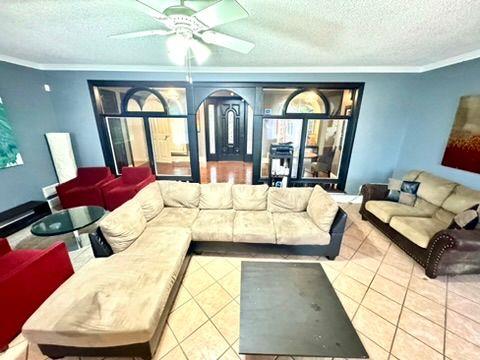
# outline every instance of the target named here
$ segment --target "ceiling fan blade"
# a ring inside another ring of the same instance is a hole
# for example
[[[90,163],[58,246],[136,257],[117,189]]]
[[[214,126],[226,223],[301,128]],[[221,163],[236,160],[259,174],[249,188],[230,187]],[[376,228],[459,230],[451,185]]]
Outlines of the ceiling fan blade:
[[[185,0],[184,3],[185,6],[197,12],[198,12],[213,4],[215,2],[219,0]]]
[[[235,21],[249,16],[248,12],[235,0],[222,0],[192,15],[209,28],[212,28],[217,26]]]
[[[243,40],[221,33],[209,30],[204,32],[200,35],[203,40],[208,43],[224,47],[244,54],[248,54],[255,46],[255,44],[247,41]]]
[[[148,4],[140,0],[135,0],[138,4],[142,6],[143,11],[145,12],[152,17],[158,20],[164,20],[169,18],[160,11],[154,8]]]
[[[173,31],[164,30],[160,30],[159,29],[155,30],[150,30],[134,32],[125,33],[112,35],[108,36],[111,38],[120,39],[125,39],[136,38],[152,36],[158,35],[159,36],[168,35],[173,33]]]

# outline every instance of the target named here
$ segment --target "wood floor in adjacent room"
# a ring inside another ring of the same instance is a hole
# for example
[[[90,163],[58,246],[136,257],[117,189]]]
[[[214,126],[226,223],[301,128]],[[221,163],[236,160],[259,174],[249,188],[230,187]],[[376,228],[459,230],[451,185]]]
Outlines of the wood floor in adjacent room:
[[[480,349],[480,275],[466,275],[428,279],[423,269],[401,250],[367,222],[361,220],[358,212],[359,204],[340,204],[348,213],[349,218],[340,254],[334,262],[322,257],[275,256],[267,257],[257,254],[246,254],[242,257],[194,256],[188,268],[173,309],[170,315],[154,360],[240,359],[253,360],[306,360],[310,358],[282,356],[239,356],[238,351],[239,342],[240,266],[242,261],[311,261],[321,263],[337,294],[372,360],[448,359],[455,360],[479,359]],[[0,354],[0,359],[44,360],[37,347],[18,336],[6,353]],[[94,256],[88,247],[81,250],[69,253],[77,271]],[[90,359],[82,356],[81,360]]]
[[[200,166],[201,179],[201,183],[224,183],[226,182],[234,184],[252,184],[252,163],[240,161],[208,161],[206,166]]]

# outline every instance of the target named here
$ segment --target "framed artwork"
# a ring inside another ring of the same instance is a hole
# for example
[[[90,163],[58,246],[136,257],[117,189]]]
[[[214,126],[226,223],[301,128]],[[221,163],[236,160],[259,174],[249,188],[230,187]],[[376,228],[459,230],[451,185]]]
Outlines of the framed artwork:
[[[480,174],[480,95],[475,95],[471,96],[462,96],[460,100],[452,130],[443,156],[442,165]]]
[[[0,169],[24,164],[23,163],[23,160],[19,151],[16,140],[14,136],[13,130],[9,121],[8,122],[7,113],[5,107],[1,98],[0,99]]]

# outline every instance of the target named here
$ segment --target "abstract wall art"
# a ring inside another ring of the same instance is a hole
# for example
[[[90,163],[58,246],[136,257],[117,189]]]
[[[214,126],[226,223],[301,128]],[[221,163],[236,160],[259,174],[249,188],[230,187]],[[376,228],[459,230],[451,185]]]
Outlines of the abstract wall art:
[[[461,96],[455,119],[444,154],[442,165],[450,167],[464,170],[480,174],[480,95],[474,95],[470,96]]]
[[[5,107],[1,98],[0,99],[0,169],[14,166],[23,164],[23,160],[20,153],[18,148],[16,139],[15,139],[11,125],[7,117],[7,113]]]

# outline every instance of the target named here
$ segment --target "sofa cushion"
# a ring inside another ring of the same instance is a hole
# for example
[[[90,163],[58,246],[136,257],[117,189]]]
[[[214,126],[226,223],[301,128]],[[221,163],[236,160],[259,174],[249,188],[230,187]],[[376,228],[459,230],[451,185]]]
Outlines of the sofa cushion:
[[[163,199],[161,193],[159,185],[157,182],[154,182],[149,184],[138,192],[134,197],[140,204],[143,211],[145,217],[147,221],[150,221],[160,213],[164,207]]]
[[[208,184],[200,184],[200,194],[199,209],[232,209],[233,205],[232,200],[232,185],[228,183],[212,183]]]
[[[435,176],[426,172],[422,172],[415,180],[421,183],[417,192],[417,196],[437,206],[441,206],[446,199],[451,193],[457,184],[448,180]]]
[[[159,181],[161,191],[165,206],[170,207],[179,207],[194,208],[198,207],[199,203],[200,195],[200,184],[196,183],[189,183],[177,181]]]
[[[423,248],[427,248],[430,240],[437,232],[446,228],[445,224],[433,218],[427,218],[404,216],[394,216],[390,222],[390,226],[404,236],[417,245]]]
[[[162,227],[185,228],[190,229],[199,213],[199,209],[195,208],[179,208],[165,207],[156,217],[149,222],[148,226],[157,227]]]
[[[455,216],[455,214],[446,210],[443,208],[438,208],[436,212],[434,213],[433,218],[441,222],[447,226],[450,224]]]
[[[233,240],[233,225],[235,214],[235,210],[201,210],[192,227],[192,239],[195,241],[223,241],[228,242]]]
[[[233,185],[232,189],[233,205],[234,210],[240,210],[261,211],[267,209],[267,201],[268,187],[265,183],[261,185]]]
[[[102,232],[115,254],[116,253],[123,251],[127,248],[142,234],[146,227],[146,219],[143,213],[140,203],[135,199],[131,199],[107,215],[100,221],[99,226]]]
[[[378,218],[385,223],[389,223],[393,216],[407,216],[430,217],[434,214],[437,209],[438,208],[421,199],[417,199],[414,207],[394,202],[379,200],[374,200],[368,201],[365,205],[366,210],[367,210]]]
[[[310,217],[314,222],[322,231],[329,232],[332,224],[338,211],[339,206],[336,202],[320,185],[316,185],[312,193],[307,206],[307,212]]]
[[[330,233],[320,230],[311,219],[307,213],[308,212],[287,213],[283,212],[272,213],[276,236],[276,244],[297,245],[326,245],[330,243]]]
[[[268,210],[271,212],[302,212],[306,211],[309,199],[314,188],[277,188],[271,187],[268,192]]]
[[[443,208],[455,214],[459,214],[467,209],[469,209],[475,205],[480,204],[480,191],[473,190],[461,185],[457,185],[452,192],[447,198],[442,205],[442,209]]]
[[[33,343],[86,347],[106,347],[148,342],[153,336],[176,278],[183,262],[190,243],[190,232],[177,229],[155,229],[147,228],[134,244],[125,251],[107,258],[92,259],[56,290],[24,324],[23,333]]]
[[[275,244],[275,232],[272,215],[269,211],[237,211],[234,218],[233,235],[233,242],[256,243],[270,243]]]

